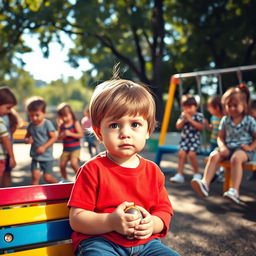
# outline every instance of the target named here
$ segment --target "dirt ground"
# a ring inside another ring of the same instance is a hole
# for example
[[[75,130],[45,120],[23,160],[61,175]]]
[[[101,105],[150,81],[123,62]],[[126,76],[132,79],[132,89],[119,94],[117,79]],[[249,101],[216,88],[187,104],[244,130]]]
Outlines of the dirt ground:
[[[171,184],[168,179],[175,173],[171,169],[177,169],[177,155],[173,154],[164,155],[161,165],[161,169],[165,172],[166,180],[166,185],[175,214],[172,220],[169,233],[163,240],[164,243],[178,252],[181,256],[214,256],[218,255],[229,256],[233,256],[256,255],[256,181],[248,181],[247,179],[252,173],[248,171],[244,171],[244,178],[241,187],[241,193],[242,205],[237,205],[228,201],[222,197],[222,183],[215,182],[211,185],[210,196],[206,199],[199,198],[191,188],[190,183],[192,172],[188,163],[185,167],[185,175],[186,181],[183,185]],[[28,145],[20,144],[15,144],[14,149],[18,165],[12,172],[13,186],[29,185],[30,181],[30,166],[29,149]],[[61,145],[57,143],[54,147],[54,158],[55,156],[54,171],[56,177],[60,178],[58,164],[58,158],[61,153]],[[143,156],[154,161],[155,154],[146,149],[142,153]],[[88,160],[89,156],[85,148],[81,155],[82,161]],[[69,167],[68,172],[70,181],[74,179],[73,171]],[[199,164],[203,172],[204,166],[203,157],[199,157]]]

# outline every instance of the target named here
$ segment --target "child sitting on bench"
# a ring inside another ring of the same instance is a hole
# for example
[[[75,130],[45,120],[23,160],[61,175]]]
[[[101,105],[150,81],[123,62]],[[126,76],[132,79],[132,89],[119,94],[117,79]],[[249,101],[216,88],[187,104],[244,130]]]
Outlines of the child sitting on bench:
[[[256,149],[256,121],[252,116],[248,115],[249,109],[249,100],[250,96],[248,88],[244,85],[228,89],[222,97],[222,103],[224,107],[226,115],[222,118],[219,129],[218,144],[218,149],[214,150],[210,155],[205,168],[204,174],[202,179],[193,179],[191,182],[192,187],[199,196],[207,197],[209,193],[209,186],[213,177],[214,177],[219,162],[226,159],[230,159],[231,167],[231,172],[232,186],[228,191],[224,192],[223,196],[238,204],[240,203],[239,190],[242,179],[243,170],[242,168],[242,164],[253,159]]]

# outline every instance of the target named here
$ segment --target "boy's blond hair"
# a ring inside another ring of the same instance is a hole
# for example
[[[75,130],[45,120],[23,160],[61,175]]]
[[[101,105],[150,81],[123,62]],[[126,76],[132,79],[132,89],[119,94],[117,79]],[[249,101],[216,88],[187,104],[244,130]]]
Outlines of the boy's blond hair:
[[[97,86],[92,96],[89,108],[92,125],[94,127],[100,128],[100,124],[102,119],[106,117],[120,118],[126,115],[134,116],[139,115],[143,116],[148,123],[148,131],[151,135],[155,128],[156,124],[155,114],[156,108],[154,99],[152,95],[149,91],[146,86],[133,82],[129,80],[119,79],[112,79],[114,80],[109,80],[102,83]]]

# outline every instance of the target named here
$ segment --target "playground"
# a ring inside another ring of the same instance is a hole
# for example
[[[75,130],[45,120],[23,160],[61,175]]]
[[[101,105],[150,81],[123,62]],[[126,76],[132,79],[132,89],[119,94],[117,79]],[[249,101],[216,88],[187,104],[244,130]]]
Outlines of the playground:
[[[256,219],[255,180],[249,180],[252,171],[244,170],[243,180],[240,188],[241,194],[241,204],[235,204],[222,196],[226,188],[226,182],[223,188],[223,182],[217,181],[211,184],[211,189],[210,196],[205,199],[198,197],[192,189],[190,183],[193,176],[193,171],[189,163],[186,164],[184,170],[185,182],[181,184],[176,184],[170,183],[169,179],[176,172],[178,165],[178,147],[179,133],[172,134],[168,131],[176,89],[179,86],[179,96],[183,95],[182,87],[183,79],[187,77],[192,77],[196,79],[197,83],[197,95],[199,99],[199,104],[201,112],[205,111],[204,109],[200,85],[203,77],[209,75],[213,75],[219,77],[218,84],[219,88],[216,92],[222,94],[222,88],[220,75],[223,73],[236,72],[239,82],[243,83],[241,72],[256,69],[256,65],[211,71],[195,72],[184,74],[177,74],[171,77],[169,91],[163,120],[161,128],[160,134],[152,134],[158,144],[152,145],[148,144],[141,154],[144,157],[157,163],[165,175],[166,181],[166,186],[174,211],[174,215],[169,232],[165,238],[163,238],[163,242],[175,250],[181,255],[223,255],[227,256],[236,255],[254,255],[256,247],[255,242],[256,224]],[[13,187],[30,185],[31,176],[29,151],[30,145],[19,143],[14,145],[14,153],[18,164],[12,172]],[[62,143],[54,143],[54,174],[59,181],[60,179],[59,160],[62,150]],[[198,162],[201,174],[205,166],[205,157],[209,154],[203,133],[203,146],[198,156]],[[81,164],[91,158],[84,147],[81,152]],[[69,181],[75,181],[75,176],[73,171],[70,167],[68,170],[68,177]],[[230,175],[230,168],[225,168],[225,181]],[[255,170],[255,164],[253,161],[251,170]]]
[[[235,255],[239,256],[246,255],[254,255],[256,247],[255,245],[256,219],[255,181],[246,181],[251,172],[245,172],[243,183],[241,189],[243,204],[238,206],[228,201],[222,197],[222,183],[213,183],[211,189],[211,196],[205,200],[198,197],[191,188],[190,183],[192,176],[192,170],[188,164],[185,168],[185,176],[186,180],[184,184],[180,185],[170,183],[169,179],[172,174],[168,170],[177,168],[177,154],[165,154],[161,162],[162,169],[166,172],[166,185],[174,210],[174,215],[168,235],[163,240],[163,242],[178,251],[182,255],[196,255],[201,256],[210,255],[208,256],[223,255],[228,256]],[[17,161],[18,165],[13,171],[13,176],[14,186],[28,185],[30,182],[30,158],[27,153],[29,150],[29,145],[21,144],[15,144],[14,149],[19,152]],[[61,144],[57,142],[54,146],[54,152],[55,160],[54,164],[55,175],[59,178],[58,163],[57,159],[61,151]],[[146,147],[142,154],[145,157],[153,161],[155,157],[155,152],[151,152]],[[199,161],[200,169],[203,170],[204,164],[204,157],[199,155]],[[83,150],[81,156],[83,161],[89,158],[87,151]],[[74,178],[73,170],[68,171],[70,180]]]

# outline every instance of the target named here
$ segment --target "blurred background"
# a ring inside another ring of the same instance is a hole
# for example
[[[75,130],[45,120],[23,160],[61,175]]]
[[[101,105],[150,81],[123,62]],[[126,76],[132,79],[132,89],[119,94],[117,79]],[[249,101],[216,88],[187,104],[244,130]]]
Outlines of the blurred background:
[[[250,0],[217,0],[213,1],[195,0],[178,1],[174,0],[114,0],[110,1],[96,0],[92,1],[74,0],[1,0],[0,6],[0,85],[12,87],[19,101],[17,109],[24,121],[28,121],[24,109],[24,102],[29,96],[36,95],[44,97],[48,104],[48,114],[50,119],[56,121],[56,106],[63,101],[68,102],[76,112],[78,118],[82,118],[82,111],[89,101],[94,87],[103,80],[111,78],[113,67],[116,63],[120,63],[120,73],[121,77],[143,82],[149,85],[156,96],[158,109],[157,116],[160,129],[170,78],[173,74],[194,71],[216,69],[254,64],[256,57],[256,1]],[[241,80],[249,84],[252,95],[255,95],[255,72],[249,71],[241,74],[231,73],[220,76],[216,75],[200,77],[201,95],[200,103],[204,104],[209,96],[219,93],[218,85],[220,78],[224,92],[228,87],[238,84]],[[183,80],[183,93],[199,94],[195,78]],[[179,94],[176,92],[172,117],[175,121],[180,110],[179,103]],[[175,132],[174,124],[171,120],[169,130]]]

